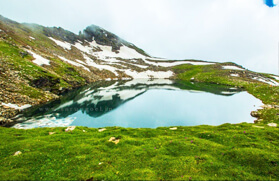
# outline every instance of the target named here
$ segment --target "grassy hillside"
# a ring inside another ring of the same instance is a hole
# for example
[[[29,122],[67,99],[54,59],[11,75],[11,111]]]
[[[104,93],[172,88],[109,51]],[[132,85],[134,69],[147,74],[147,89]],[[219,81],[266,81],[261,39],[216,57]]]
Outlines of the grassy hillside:
[[[77,68],[63,62],[53,57],[48,59],[52,60],[51,66],[47,67],[38,66],[32,62],[33,58],[31,55],[8,39],[6,41],[5,36],[0,38],[0,61],[1,59],[0,68],[1,72],[0,77],[1,86],[0,97],[0,102],[7,102],[19,105],[29,104],[34,105],[43,103],[59,97],[56,95],[74,87],[85,85],[87,81],[77,70]],[[0,117],[4,117],[9,118],[14,116],[17,112],[16,110],[0,107]]]
[[[56,56],[56,54],[61,55],[67,58],[69,57],[78,59],[82,56],[80,52],[73,48],[73,51],[67,51],[61,47],[57,46],[54,42],[47,37],[47,35],[53,33],[54,37],[57,33],[61,36],[71,34],[67,31],[62,29],[48,28],[38,25],[32,24],[21,24],[0,16],[0,68],[1,72],[0,77],[1,86],[0,93],[0,102],[16,104],[20,106],[27,104],[34,105],[41,104],[58,98],[58,95],[73,88],[85,85],[85,84],[101,79],[98,75],[103,74],[103,72],[96,70],[89,72],[80,67],[77,67],[63,61]],[[4,124],[8,123],[10,118],[14,117],[19,111],[0,105],[0,124]],[[27,50],[30,50],[35,53],[50,61],[50,65],[43,65],[41,66],[33,62],[34,58]]]

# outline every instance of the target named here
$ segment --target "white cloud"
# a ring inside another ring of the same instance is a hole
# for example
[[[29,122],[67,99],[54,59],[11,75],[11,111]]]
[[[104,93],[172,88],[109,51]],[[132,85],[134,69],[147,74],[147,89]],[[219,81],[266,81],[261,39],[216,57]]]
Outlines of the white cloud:
[[[61,26],[77,33],[80,30],[91,24],[96,24],[106,29],[135,44],[152,55],[176,59],[192,58],[197,59],[217,61],[232,61],[240,64],[252,70],[265,72],[278,73],[278,6],[271,8],[264,5],[262,0],[162,0],[101,0],[81,0],[77,1],[71,0],[61,0],[57,1],[53,0],[26,0],[22,2],[15,0],[4,1],[0,0],[0,10],[4,16],[22,22],[33,22],[49,26]]]

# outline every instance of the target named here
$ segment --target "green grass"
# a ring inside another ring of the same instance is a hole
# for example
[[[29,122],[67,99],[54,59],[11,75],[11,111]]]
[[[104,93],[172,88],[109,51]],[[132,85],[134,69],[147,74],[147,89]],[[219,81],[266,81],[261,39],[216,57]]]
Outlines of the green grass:
[[[279,87],[270,86],[264,83],[255,81],[251,79],[246,77],[247,74],[258,74],[253,72],[245,71],[233,70],[233,73],[241,74],[246,73],[246,75],[241,77],[234,77],[230,76],[232,70],[222,69],[222,64],[218,63],[213,65],[200,66],[186,65],[180,65],[173,68],[174,71],[177,75],[176,79],[186,83],[190,81],[207,83],[225,85],[243,88],[256,97],[262,100],[266,104],[279,104]],[[267,76],[264,74],[259,74],[259,75],[263,76]]]
[[[83,180],[92,178],[96,179],[117,180],[160,180],[171,179],[178,180],[191,178],[195,180],[222,180],[226,179],[235,180],[279,180],[279,135],[278,128],[265,127],[261,128],[256,128],[251,124],[244,123],[235,125],[227,124],[219,126],[208,126],[180,127],[173,131],[168,128],[146,129],[128,129],[115,127],[109,128],[103,132],[98,132],[95,128],[78,127],[72,132],[64,132],[64,128],[42,128],[27,130],[22,130],[7,128],[0,128],[1,171],[0,180],[19,180]],[[107,141],[113,136],[121,139],[118,145]],[[21,151],[22,155],[12,156],[16,151]],[[56,132],[50,136],[48,132]]]
[[[235,85],[242,86],[241,83],[246,79],[235,77],[228,76],[230,75],[230,70],[224,69],[223,70],[221,64],[216,63],[218,64],[208,65],[195,65],[197,66],[191,65],[180,65],[173,68],[174,71],[177,75],[177,79],[185,81],[190,81],[193,77],[195,82],[203,82],[216,84],[216,83],[224,85]],[[245,80],[251,82],[250,78]]]
[[[28,84],[21,84],[19,92],[24,95],[30,96],[32,98],[40,98],[44,93],[39,89],[33,88],[32,81],[42,78],[55,79],[59,79],[60,81],[54,85],[50,87],[43,87],[54,91],[54,92],[60,88],[64,88],[68,89],[69,88],[79,86],[87,84],[86,83],[85,79],[78,73],[74,67],[59,60],[54,58],[49,58],[51,62],[51,66],[43,68],[43,67],[37,65],[32,62],[33,57],[29,54],[23,57],[22,58],[21,53],[25,51],[7,42],[0,41],[0,57],[3,62],[7,68],[11,70],[18,71],[21,78],[28,81]],[[0,65],[0,69],[3,65]]]
[[[20,84],[19,86],[21,86],[21,89],[20,93],[24,95],[26,95],[32,98],[36,98],[44,96],[44,93],[41,91],[35,88],[28,86],[24,84]]]

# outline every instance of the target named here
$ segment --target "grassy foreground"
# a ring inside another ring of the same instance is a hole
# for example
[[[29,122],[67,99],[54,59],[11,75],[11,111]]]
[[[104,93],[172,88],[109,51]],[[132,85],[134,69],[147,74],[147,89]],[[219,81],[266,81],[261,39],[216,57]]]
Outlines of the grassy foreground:
[[[192,180],[222,180],[226,179],[247,180],[279,180],[279,135],[278,128],[264,126],[260,127],[252,124],[243,123],[235,125],[227,124],[216,126],[177,127],[177,131],[168,128],[146,129],[129,129],[113,127],[101,132],[94,128],[78,127],[71,132],[64,132],[65,128],[42,128],[27,130],[20,130],[8,128],[0,128],[0,136],[1,142],[0,149],[1,153],[0,160],[0,180],[73,180],[100,179],[111,180],[119,179],[123,180],[154,179],[159,180],[163,179]],[[108,141],[112,136],[121,140],[118,144]],[[17,151],[22,151],[20,155],[12,156]],[[49,132],[56,132],[50,136]]]

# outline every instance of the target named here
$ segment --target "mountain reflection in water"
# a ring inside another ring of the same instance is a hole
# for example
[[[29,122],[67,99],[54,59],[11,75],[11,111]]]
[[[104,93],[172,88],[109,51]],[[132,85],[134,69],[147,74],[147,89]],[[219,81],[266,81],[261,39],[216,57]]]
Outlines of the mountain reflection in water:
[[[61,99],[25,112],[23,117],[21,118],[22,122],[15,125],[12,127],[19,128],[52,127],[74,125],[78,125],[92,127],[117,126],[130,127],[150,127],[167,126],[196,125],[203,124],[216,125],[228,122],[235,122],[223,115],[222,109],[227,107],[222,104],[230,105],[227,109],[233,113],[230,117],[231,119],[235,111],[244,118],[243,121],[239,121],[239,117],[235,117],[236,122],[247,122],[251,122],[250,111],[255,110],[255,106],[261,105],[261,101],[255,98],[251,95],[237,88],[225,86],[200,83],[186,82],[176,82],[166,79],[156,79],[152,80],[144,79],[136,79],[129,81],[102,81],[77,89],[66,94]],[[224,121],[219,121],[220,117],[223,117]],[[241,97],[234,95],[240,93]],[[243,106],[243,109],[236,109]],[[215,110],[210,109],[215,106]],[[205,122],[204,123],[204,119],[209,119]],[[247,114],[246,118],[243,114]],[[228,97],[235,97],[233,99]]]

